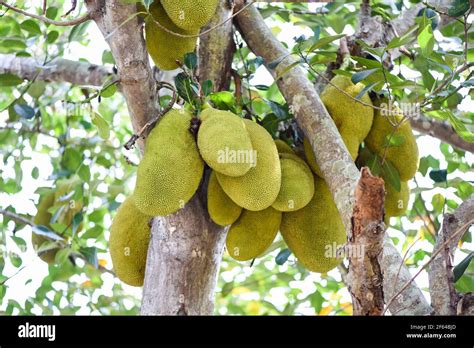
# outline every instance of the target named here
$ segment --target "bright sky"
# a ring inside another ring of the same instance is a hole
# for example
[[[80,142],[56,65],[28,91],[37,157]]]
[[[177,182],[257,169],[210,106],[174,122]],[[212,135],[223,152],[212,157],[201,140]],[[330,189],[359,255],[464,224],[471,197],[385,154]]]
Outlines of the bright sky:
[[[32,160],[25,160],[22,164],[23,171],[28,173],[36,166],[39,170],[39,177],[36,181],[26,174],[22,182],[22,191],[12,196],[4,193],[0,193],[0,206],[4,208],[10,205],[14,206],[18,213],[34,215],[36,211],[35,203],[39,197],[33,193],[38,187],[47,186],[52,182],[45,181],[52,173],[52,167],[49,163],[49,156],[45,154],[36,154]],[[13,298],[22,305],[28,297],[34,296],[35,291],[47,273],[47,264],[41,261],[36,255],[30,243],[31,228],[27,227],[16,234],[28,242],[28,250],[23,255],[23,263],[26,267],[7,284],[16,291],[9,291],[0,307],[0,311],[5,309],[9,298]],[[64,58],[75,60],[85,57],[90,63],[101,64],[102,52],[108,48],[100,32],[95,25],[90,25],[88,31],[93,41],[89,47],[85,47],[76,42],[69,45]],[[439,149],[440,141],[428,136],[422,136],[417,139],[421,157],[430,155],[441,160],[441,169],[448,164],[442,160],[443,156]],[[304,34],[308,36],[312,35],[312,31],[308,28],[304,28],[287,23],[277,22],[281,29],[277,37],[292,47],[294,38]],[[312,274],[306,279],[291,283],[290,286],[302,289],[304,294],[313,293],[316,289],[314,283],[322,283],[319,274]],[[261,66],[251,82],[255,84],[271,85],[273,77]],[[102,294],[109,297],[112,293],[113,277],[109,274],[103,274],[104,286],[94,294],[95,299]],[[450,198],[455,198],[450,189],[446,190],[439,188],[423,194],[429,208],[432,195],[440,193]],[[276,289],[269,294],[273,303],[277,305],[286,302],[285,294]],[[390,228],[388,232],[391,236],[397,236],[401,241],[397,246],[400,252],[405,238],[401,232]],[[421,249],[431,251],[432,247],[429,242],[422,240],[417,243],[412,252]],[[418,173],[416,178],[421,187],[432,187],[431,179],[423,177]],[[417,283],[425,290],[428,286],[428,280],[425,272],[417,278]],[[406,229],[420,229],[422,222],[411,223],[404,217],[403,222]],[[13,240],[7,238],[7,251],[20,253]],[[141,289],[124,285],[126,291],[139,297],[141,296]],[[80,306],[85,304],[89,299],[77,294],[73,304]],[[18,270],[7,263],[3,273],[8,276],[14,273]],[[2,174],[2,179],[13,178],[16,174],[11,170],[5,170]],[[449,176],[460,176],[467,180],[474,180],[474,175],[463,174],[456,172]],[[474,110],[473,103],[466,102],[461,105],[463,110]],[[466,255],[458,251],[455,256],[455,264],[462,260]],[[341,290],[345,302],[351,302],[349,294],[346,289]],[[235,276],[239,279],[239,275],[228,273],[220,275],[228,280]],[[312,308],[304,308],[298,312],[304,314],[313,314]],[[110,255],[100,255],[99,257],[107,260],[107,266],[111,268]],[[39,141],[54,144],[54,140],[44,137],[39,137]],[[4,123],[8,116],[5,112],[0,115],[0,124]],[[338,271],[334,270],[329,273],[336,279],[340,279]],[[247,276],[252,272],[253,268],[244,268],[243,273]],[[464,245],[464,249],[474,250],[474,245],[470,243]],[[345,33],[350,35],[354,32],[350,26],[346,26]],[[83,308],[77,314],[89,314],[89,309]],[[472,166],[474,162],[474,155],[466,156]],[[57,282],[52,285],[58,289],[66,285]],[[256,299],[254,294],[243,295],[249,300]],[[79,282],[86,281],[85,276],[75,276]],[[288,263],[278,268],[283,272],[288,268]],[[312,10],[321,5],[317,4],[310,4]],[[13,223],[11,222],[8,231],[12,230]],[[274,264],[269,264],[267,268],[272,269]],[[412,275],[418,270],[411,268]],[[429,298],[429,294],[424,290],[425,295]],[[100,206],[100,202],[95,202],[96,206]],[[23,285],[30,279],[30,283]]]

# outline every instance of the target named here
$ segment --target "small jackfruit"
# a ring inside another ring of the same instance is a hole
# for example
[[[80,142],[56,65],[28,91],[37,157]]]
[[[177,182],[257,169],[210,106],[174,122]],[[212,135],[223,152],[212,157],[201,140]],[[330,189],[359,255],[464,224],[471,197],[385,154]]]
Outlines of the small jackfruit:
[[[262,254],[273,242],[279,229],[282,217],[282,213],[270,207],[261,211],[255,212],[244,210],[239,218],[231,227],[227,236],[226,243],[227,249],[231,257],[240,261],[244,261],[253,259]]]
[[[284,141],[280,139],[276,139],[275,142],[275,144],[277,148],[279,153],[287,153],[294,154],[294,152],[290,146]]]
[[[301,263],[309,270],[314,272],[325,273],[337,266],[343,260],[337,256],[337,248],[344,245],[346,241],[346,236],[343,223],[333,199],[330,191],[323,179],[315,176],[315,193],[310,203],[300,210],[283,214],[280,231],[285,241],[290,249]]]
[[[254,164],[256,160],[249,133],[248,133],[243,119],[233,113],[210,108],[208,108],[202,112],[200,117],[202,121],[198,133],[198,147],[201,155],[206,163],[217,172],[221,173],[228,176],[241,176],[247,173]]]
[[[309,168],[301,159],[297,160],[290,158],[281,157],[281,163],[282,175],[280,191],[276,200],[272,205],[272,207],[280,211],[285,212],[295,211],[300,209],[307,205],[311,200],[314,194],[314,181],[312,172]]]
[[[199,186],[204,168],[204,163],[199,154],[195,140],[189,129],[192,116],[188,111],[174,109],[165,114],[149,135],[146,143],[144,157],[138,166],[136,186],[133,194],[136,206],[145,214],[151,216],[165,216],[181,209],[192,197]]]
[[[161,0],[161,3],[168,15],[175,25],[184,30],[198,30],[209,22],[212,18],[216,11],[219,0]]]
[[[242,208],[233,202],[225,193],[221,187],[217,179],[216,175],[213,170],[210,175],[208,186],[207,197],[207,202],[208,212],[212,220],[217,224],[223,226],[231,225],[238,219],[242,212]]]
[[[150,7],[150,16],[146,17],[145,22],[146,46],[149,53],[157,67],[162,70],[173,70],[178,68],[176,60],[183,62],[185,54],[194,51],[197,41],[197,37],[181,37],[170,33],[162,29],[156,22],[157,22],[163,27],[174,33],[185,35],[198,35],[199,29],[189,30],[191,31],[184,30],[176,26],[167,15],[161,4],[156,0]]]
[[[401,181],[407,181],[414,177],[418,168],[419,156],[417,144],[410,123],[406,120],[400,124],[403,117],[399,114],[398,108],[392,112],[387,109],[386,111],[376,110],[372,128],[365,141],[366,144],[369,149],[392,163],[398,171]],[[397,138],[400,143],[396,146],[388,146],[389,142],[389,138]],[[386,105],[386,100],[383,100],[379,105]],[[396,129],[397,124],[401,125]]]
[[[35,216],[33,221],[35,225],[39,225],[44,226],[50,228],[50,222],[53,215],[47,210],[54,205],[55,199],[55,191],[50,191],[43,196],[40,200],[39,204],[37,208],[37,213]],[[39,256],[43,261],[49,264],[53,264],[55,261],[55,257],[57,252],[60,248],[55,248],[50,250],[46,250],[40,253]],[[40,249],[44,242],[50,242],[50,240],[43,236],[32,232],[32,244],[35,250]]]
[[[281,182],[281,168],[277,148],[270,134],[261,126],[254,122],[245,119],[244,121],[248,132],[250,136],[253,148],[256,153],[256,165],[249,170],[247,174],[239,177],[235,177],[227,176],[217,172],[216,175],[221,186],[227,195],[237,204],[245,209],[253,211],[257,211],[265,209],[271,206],[276,199],[280,190]]]
[[[410,192],[408,185],[408,183],[404,181],[405,182],[401,182],[401,188],[399,192],[391,185],[388,183],[385,184],[386,193],[385,198],[385,215],[391,217],[404,215],[408,207],[409,196]]]
[[[135,205],[132,197],[128,197],[120,206],[112,222],[109,241],[110,247],[110,253],[115,273],[120,280],[131,286],[142,286],[143,284],[146,265],[148,247],[150,238],[150,226],[149,224],[151,217],[141,212]]]

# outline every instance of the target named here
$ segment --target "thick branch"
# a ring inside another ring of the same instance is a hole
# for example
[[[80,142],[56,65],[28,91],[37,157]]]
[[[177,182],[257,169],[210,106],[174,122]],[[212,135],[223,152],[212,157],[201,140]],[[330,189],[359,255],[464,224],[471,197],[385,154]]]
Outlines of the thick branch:
[[[383,238],[385,229],[383,224],[384,210],[384,179],[372,176],[369,169],[365,167],[361,171],[361,177],[355,192],[355,202],[353,217],[352,233],[353,239],[348,241],[347,250],[349,257],[349,290],[352,297],[354,315],[381,315],[384,308],[383,277],[379,261],[382,253]]]
[[[28,57],[18,57],[12,54],[0,54],[0,74],[13,74],[27,80],[32,80],[36,75],[36,80],[56,82],[68,82],[77,85],[84,85],[101,86],[107,78],[113,78],[114,76],[111,70],[105,67],[91,64],[86,62],[80,62],[63,59],[56,59],[44,65],[38,62],[34,58]]]
[[[474,222],[474,195],[465,201],[451,214],[445,214],[444,216],[442,229],[438,235],[436,244],[433,253],[439,252],[429,266],[429,285],[432,304],[435,314],[440,315],[455,315],[458,301],[458,295],[454,288],[454,278],[452,261],[455,249],[463,235],[462,230],[466,231]],[[437,251],[441,249],[445,249],[440,252]],[[455,237],[450,237],[457,233]],[[445,242],[451,238],[448,243]]]
[[[462,139],[448,123],[441,122],[421,116],[414,118],[410,118],[410,122],[413,129],[423,134],[432,136],[439,139],[443,142],[447,143],[458,149],[474,153],[474,142],[468,142]]]
[[[349,154],[332,120],[311,83],[299,67],[292,67],[278,82],[279,88],[293,111],[298,124],[311,143],[318,164],[327,182],[344,223],[350,240],[352,236],[352,226],[351,222],[354,204],[354,194],[360,175]],[[253,52],[264,59],[265,64],[274,77],[283,71],[293,62],[288,52],[274,36],[271,31],[265,24],[263,19],[258,10],[251,6],[236,17],[240,32]],[[429,308],[421,292],[414,284],[410,284],[403,292],[404,296],[417,302],[413,309],[421,313],[429,312]],[[394,275],[384,268],[393,268],[394,263],[386,264],[385,255],[382,259],[382,268],[384,272],[384,293],[386,283],[393,288]],[[401,257],[393,246],[389,243],[392,252],[390,255],[398,257],[399,263],[395,265],[401,264]],[[410,274],[407,268],[402,266],[402,272]],[[276,68],[272,69],[274,62],[280,62]]]

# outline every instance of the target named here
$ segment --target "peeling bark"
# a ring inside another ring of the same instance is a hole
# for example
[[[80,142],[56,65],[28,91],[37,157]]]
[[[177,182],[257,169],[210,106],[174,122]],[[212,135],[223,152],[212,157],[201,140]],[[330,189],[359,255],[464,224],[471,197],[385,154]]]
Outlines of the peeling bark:
[[[361,176],[355,192],[355,203],[353,215],[352,233],[353,239],[348,241],[347,250],[351,256],[349,260],[349,273],[348,277],[349,288],[352,298],[354,315],[381,315],[384,308],[383,277],[379,260],[381,256],[385,229],[383,223],[384,209],[384,179],[372,176],[369,169],[365,167],[361,171]]]
[[[444,216],[442,229],[438,235],[436,244],[433,253],[437,252],[442,249],[431,262],[429,269],[429,284],[430,292],[434,314],[439,315],[455,315],[457,310],[457,304],[459,297],[454,287],[454,283],[453,266],[452,262],[455,249],[464,233],[474,222],[474,196],[465,201],[451,214],[445,214]]]
[[[11,54],[0,54],[0,74],[14,74],[21,78],[29,80],[38,79],[36,80],[51,82],[67,82],[76,85],[84,85],[101,86],[107,79],[115,77],[111,70],[105,67],[91,64],[86,62],[78,62],[65,59],[56,59],[46,64],[39,63],[33,57],[21,57]]]

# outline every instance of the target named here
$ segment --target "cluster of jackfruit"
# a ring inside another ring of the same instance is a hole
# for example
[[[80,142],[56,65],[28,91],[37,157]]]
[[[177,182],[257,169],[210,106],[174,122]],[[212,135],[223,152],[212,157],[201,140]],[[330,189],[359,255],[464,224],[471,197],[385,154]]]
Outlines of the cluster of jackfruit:
[[[146,45],[149,53],[157,67],[162,70],[173,70],[178,68],[176,60],[183,62],[185,53],[193,52],[197,43],[197,36],[201,28],[209,22],[216,11],[218,0],[161,0],[159,1],[154,1],[150,8],[150,13],[145,20]]]
[[[79,178],[73,177],[68,179],[58,180],[56,187],[49,190],[41,197],[37,208],[37,212],[33,220],[34,224],[39,226],[43,226],[53,231],[52,224],[57,224],[65,232],[72,224],[75,214],[82,210],[82,201],[74,199],[72,199],[73,193],[80,183]],[[37,233],[37,231],[32,233],[32,244],[41,259],[49,264],[53,264],[57,253],[60,249],[51,239],[46,236]],[[64,239],[68,239],[68,235],[60,234]],[[82,228],[82,224],[78,226],[79,232]],[[52,211],[53,207],[57,208],[54,213]]]
[[[382,170],[381,175],[385,180],[386,195],[385,200],[385,217],[400,216],[407,210],[409,194],[408,181],[416,174],[419,159],[417,143],[409,122],[406,120],[402,123],[403,117],[401,111],[396,108],[390,109],[389,101],[383,98],[372,101],[366,92],[359,99],[363,104],[348,97],[356,98],[363,90],[365,86],[361,83],[353,84],[350,78],[343,76],[336,76],[321,94],[321,99],[335,123],[348,150],[354,160],[359,156],[360,145],[364,143],[366,150],[377,156],[380,166],[386,168],[385,161],[397,170],[401,181],[399,190],[389,183],[387,171]],[[320,176],[320,171],[318,167],[309,141],[305,139],[304,144],[305,154],[312,169]],[[362,158],[359,162],[363,165],[367,165],[366,159]],[[391,144],[390,139],[397,139],[396,144]],[[375,106],[375,110],[370,106]]]

